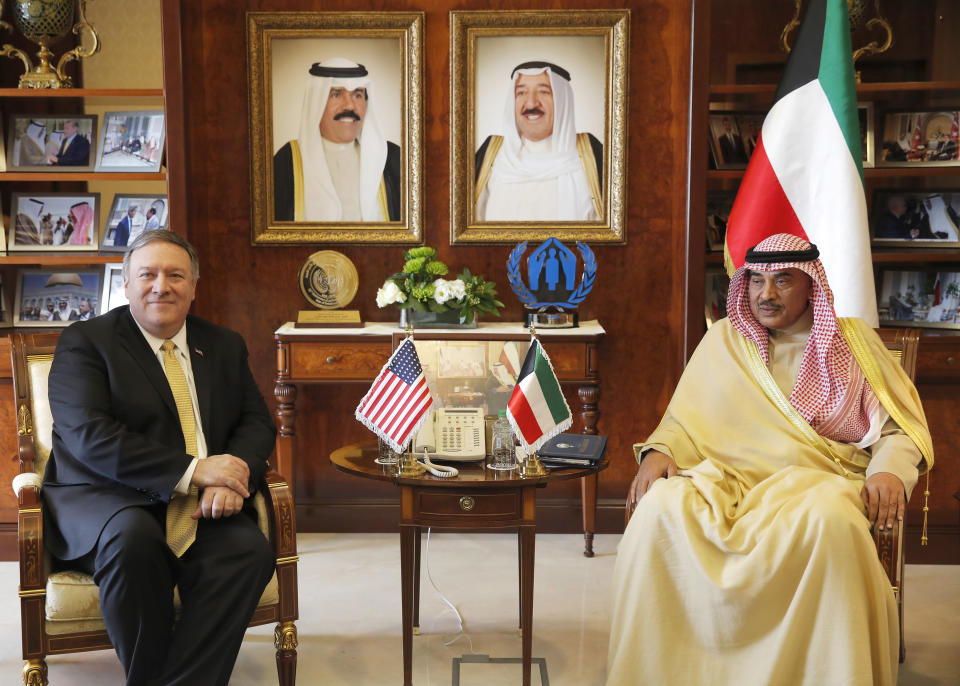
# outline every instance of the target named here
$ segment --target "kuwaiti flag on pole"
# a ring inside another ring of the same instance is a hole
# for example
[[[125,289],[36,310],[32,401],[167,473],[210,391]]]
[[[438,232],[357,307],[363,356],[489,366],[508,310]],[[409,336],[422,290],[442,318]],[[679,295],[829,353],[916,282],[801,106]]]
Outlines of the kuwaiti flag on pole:
[[[534,336],[519,373],[517,383],[509,400],[506,415],[516,434],[529,452],[535,452],[545,441],[572,426],[572,416],[546,352]]]
[[[769,236],[780,232],[795,234],[817,245],[835,298],[835,308],[839,316],[857,316],[877,327],[878,321],[863,180],[861,147],[846,0],[810,0],[772,106],[764,120],[760,139],[745,172],[729,218],[725,240],[728,272],[743,265],[746,251]]]

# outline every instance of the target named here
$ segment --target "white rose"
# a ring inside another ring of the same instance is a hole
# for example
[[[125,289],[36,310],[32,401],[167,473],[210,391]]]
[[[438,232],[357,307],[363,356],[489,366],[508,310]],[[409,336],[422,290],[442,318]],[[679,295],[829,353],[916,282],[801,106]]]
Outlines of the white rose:
[[[452,298],[458,300],[465,297],[466,294],[465,289],[465,284],[461,278],[447,282],[450,288]]]
[[[452,290],[450,286],[451,282],[438,278],[433,282],[434,290],[434,300],[439,304],[444,304],[445,302],[453,297]]]
[[[378,307],[382,308],[389,305],[400,302],[405,302],[406,296],[394,281],[388,279],[377,292],[376,297],[376,302]]]

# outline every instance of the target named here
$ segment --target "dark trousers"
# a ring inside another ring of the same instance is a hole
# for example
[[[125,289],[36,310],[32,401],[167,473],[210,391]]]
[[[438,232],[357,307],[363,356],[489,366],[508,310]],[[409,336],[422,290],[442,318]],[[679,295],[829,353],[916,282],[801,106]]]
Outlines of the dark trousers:
[[[107,631],[127,675],[126,686],[227,686],[247,625],[274,570],[275,556],[269,543],[246,512],[218,520],[200,520],[196,540],[181,558],[176,558],[166,545],[163,522],[164,508],[129,507],[116,513],[106,524],[95,547],[88,555],[67,564],[92,574],[99,588],[101,608]],[[177,585],[182,605],[179,619],[174,619],[173,588]]]

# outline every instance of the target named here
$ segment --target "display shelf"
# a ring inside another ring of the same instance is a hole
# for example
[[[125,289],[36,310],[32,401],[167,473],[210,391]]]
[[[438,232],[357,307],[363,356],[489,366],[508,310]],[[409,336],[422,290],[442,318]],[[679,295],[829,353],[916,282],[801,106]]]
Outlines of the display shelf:
[[[88,171],[84,172],[0,172],[0,182],[7,181],[29,181],[38,182],[63,181],[121,181],[138,180],[161,181],[166,180],[166,172],[95,172]]]
[[[122,88],[114,89],[36,89],[0,88],[0,98],[29,98],[36,99],[59,98],[121,97],[164,97],[163,89],[126,89]]]
[[[108,254],[81,252],[66,253],[22,252],[21,251],[0,255],[0,266],[9,265],[33,265],[46,266],[57,265],[82,266],[92,264],[99,264],[118,263],[122,262],[123,253]]]

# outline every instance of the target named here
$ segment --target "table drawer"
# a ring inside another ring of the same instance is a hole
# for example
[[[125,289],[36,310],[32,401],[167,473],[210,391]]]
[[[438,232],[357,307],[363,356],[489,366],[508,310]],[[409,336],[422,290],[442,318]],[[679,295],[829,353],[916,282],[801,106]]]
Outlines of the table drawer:
[[[295,380],[323,380],[327,379],[342,380],[374,380],[391,355],[391,344],[387,342],[361,342],[338,342],[301,344],[291,343],[289,348],[290,362],[290,377]]]
[[[497,521],[520,520],[522,516],[522,497],[519,490],[504,492],[481,490],[474,491],[466,490],[457,490],[445,491],[432,490],[419,492],[414,503],[414,517],[420,520],[446,520]]]

